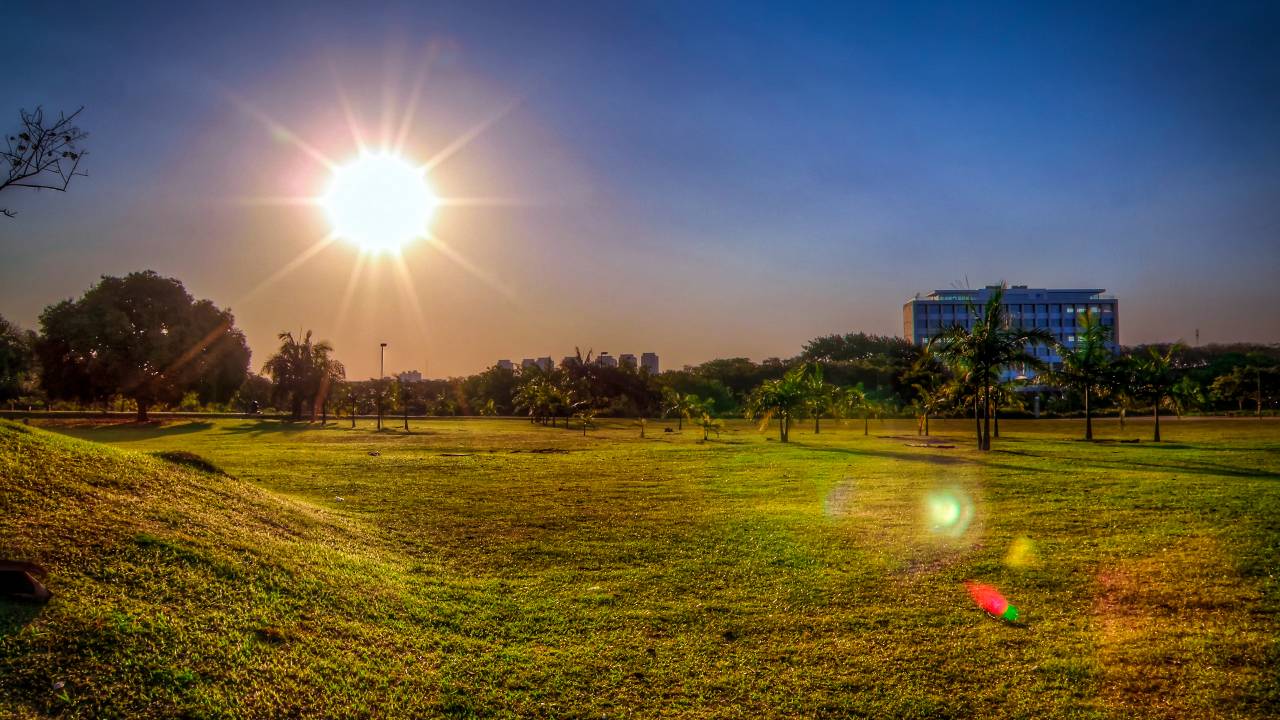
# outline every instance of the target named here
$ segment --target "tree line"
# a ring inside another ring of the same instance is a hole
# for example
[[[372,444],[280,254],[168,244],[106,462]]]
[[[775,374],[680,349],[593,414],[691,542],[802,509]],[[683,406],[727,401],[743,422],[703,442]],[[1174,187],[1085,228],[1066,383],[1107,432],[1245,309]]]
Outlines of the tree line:
[[[78,299],[55,303],[41,313],[39,331],[23,330],[0,318],[0,401],[19,406],[130,409],[143,421],[153,408],[281,413],[297,421],[375,415],[380,418],[432,415],[518,415],[544,425],[588,427],[596,417],[670,418],[680,426],[693,422],[707,435],[718,430],[718,418],[741,416],[778,423],[779,440],[788,441],[792,423],[806,419],[818,433],[824,418],[861,418],[866,432],[868,420],[884,416],[915,417],[921,434],[928,434],[930,417],[971,417],[978,448],[989,449],[1002,417],[1024,417],[1034,401],[1046,415],[1082,415],[1085,439],[1092,439],[1095,415],[1152,412],[1158,424],[1160,412],[1272,412],[1280,398],[1280,346],[1237,344],[1189,348],[1175,343],[1111,351],[1109,328],[1087,313],[1080,316],[1074,344],[1061,347],[1047,333],[1010,324],[996,292],[984,306],[970,308],[973,323],[946,329],[924,347],[901,338],[854,333],[814,338],[792,359],[723,358],[653,376],[641,368],[603,366],[581,350],[552,369],[492,367],[470,376],[412,382],[386,378],[350,379],[331,345],[308,332],[279,334],[279,346],[254,373],[249,349],[230,312],[188,294],[180,281],[148,271],[103,278]],[[1037,344],[1054,346],[1062,362],[1049,368],[1028,349]]]

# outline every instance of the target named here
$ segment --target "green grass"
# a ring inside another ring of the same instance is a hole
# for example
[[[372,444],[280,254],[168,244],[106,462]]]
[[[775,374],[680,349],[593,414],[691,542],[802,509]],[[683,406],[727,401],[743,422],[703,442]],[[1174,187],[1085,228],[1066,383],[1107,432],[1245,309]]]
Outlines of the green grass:
[[[956,449],[916,447],[913,423],[826,424],[819,436],[802,424],[786,446],[746,422],[730,422],[719,440],[699,444],[700,430],[666,433],[653,421],[644,440],[628,422],[609,423],[588,435],[509,420],[415,420],[411,433],[245,421],[204,421],[148,427],[65,424],[56,433],[0,422],[0,556],[42,562],[56,599],[43,608],[0,604],[0,717],[516,717],[1259,717],[1280,715],[1280,421],[1165,421],[1163,445],[1149,444],[1150,424],[1098,422],[1100,438],[1143,437],[1139,444],[1077,442],[1078,421],[1009,422],[987,456],[971,449],[967,422],[934,423]],[[996,585],[1024,613],[1025,627],[1006,625],[976,610],[962,583],[969,578]],[[973,515],[964,532],[938,532],[925,512],[927,499],[939,491],[966,502]]]

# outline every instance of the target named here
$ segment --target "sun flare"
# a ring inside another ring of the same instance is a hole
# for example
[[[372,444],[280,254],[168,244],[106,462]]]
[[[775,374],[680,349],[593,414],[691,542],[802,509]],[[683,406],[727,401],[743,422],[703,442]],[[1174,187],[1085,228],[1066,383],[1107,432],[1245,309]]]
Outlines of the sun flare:
[[[428,228],[437,200],[427,181],[425,170],[394,154],[363,154],[352,161],[334,169],[328,188],[320,201],[336,236],[370,252],[397,251],[407,243],[428,236]]]

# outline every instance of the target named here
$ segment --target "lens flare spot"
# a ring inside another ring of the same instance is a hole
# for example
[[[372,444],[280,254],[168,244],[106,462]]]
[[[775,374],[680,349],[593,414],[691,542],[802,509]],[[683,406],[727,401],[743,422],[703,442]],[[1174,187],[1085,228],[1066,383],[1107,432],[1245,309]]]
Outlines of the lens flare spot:
[[[1027,536],[1020,536],[1013,541],[1006,554],[1004,560],[1005,564],[1012,568],[1021,569],[1038,567],[1040,563],[1038,554],[1034,543]]]
[[[958,537],[964,534],[973,519],[974,511],[973,506],[967,495],[957,489],[946,489],[932,492],[925,496],[923,510],[925,523],[933,533],[949,537]]]
[[[972,599],[980,608],[992,616],[1012,623],[1018,621],[1020,614],[1018,608],[1009,603],[995,587],[985,584],[966,580],[965,584]]]

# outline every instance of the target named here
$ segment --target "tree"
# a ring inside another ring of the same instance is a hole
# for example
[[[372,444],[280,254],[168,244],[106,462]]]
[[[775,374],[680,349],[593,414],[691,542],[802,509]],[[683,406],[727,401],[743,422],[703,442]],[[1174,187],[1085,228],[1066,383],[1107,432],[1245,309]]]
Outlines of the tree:
[[[911,403],[918,411],[917,433],[925,436],[929,435],[929,416],[939,410],[946,398],[946,386],[947,378],[945,370],[928,344],[919,348],[912,363],[901,375],[899,379],[900,384],[914,389],[915,397]]]
[[[1179,419],[1186,412],[1203,407],[1207,400],[1207,396],[1202,385],[1189,375],[1183,375],[1170,389],[1169,401]]]
[[[1028,345],[1053,343],[1053,337],[1047,330],[1036,328],[1011,327],[1002,302],[1004,289],[1000,287],[993,291],[983,307],[968,306],[973,320],[970,328],[958,324],[946,329],[930,340],[934,352],[955,371],[957,378],[971,386],[975,409],[978,448],[985,451],[991,448],[991,421],[995,396],[994,386],[999,383],[1004,370],[1016,367],[1042,367],[1041,361],[1027,351]]]
[[[345,378],[345,370],[342,364],[331,357],[333,346],[327,341],[312,342],[312,332],[307,330],[301,339],[295,338],[291,332],[283,332],[278,335],[281,345],[279,350],[264,363],[263,372],[273,379],[272,400],[280,407],[288,407],[293,420],[301,420],[305,405],[310,411],[310,417],[313,421],[318,411],[326,407],[331,387]]]
[[[157,403],[176,403],[193,390],[202,403],[227,401],[240,387],[246,377],[250,351],[229,310],[218,309],[210,300],[194,300],[179,281],[147,271],[133,273],[123,278],[105,276],[79,300],[68,300],[46,308],[40,318],[42,334],[37,344],[42,386],[51,398],[95,402],[120,394],[136,402],[138,421],[147,421],[149,409]]]
[[[780,442],[789,442],[790,420],[803,406],[806,395],[804,383],[804,367],[800,366],[789,371],[781,378],[766,381],[757,387],[747,399],[745,410],[747,417],[752,419],[777,417],[779,421]]]
[[[1154,429],[1153,442],[1161,442],[1159,409],[1168,400],[1171,391],[1178,379],[1173,363],[1173,357],[1179,346],[1171,346],[1164,354],[1153,348],[1149,348],[1147,354],[1139,357],[1136,362],[1137,377],[1140,384],[1141,394],[1151,403],[1153,410]]]
[[[714,418],[714,399],[707,399],[702,402],[699,414],[699,424],[703,431],[703,442],[708,441],[711,432],[715,432],[718,438],[722,424],[720,420]]]
[[[43,109],[38,106],[34,111],[20,110],[20,127],[6,138],[5,148],[0,151],[0,162],[4,162],[6,174],[0,177],[0,191],[11,188],[42,189],[65,192],[73,177],[86,174],[78,169],[80,161],[87,154],[78,145],[88,135],[73,123],[83,107],[68,115],[59,112],[57,120],[46,120]],[[16,212],[6,208],[0,208],[0,214],[10,218],[15,217]]]
[[[1137,358],[1131,355],[1122,355],[1112,360],[1106,380],[1107,393],[1119,411],[1119,423],[1121,430],[1125,428],[1127,413],[1131,410],[1137,410],[1140,405],[1142,390],[1138,376]]]
[[[1058,343],[1058,351],[1061,361],[1059,368],[1047,374],[1049,382],[1077,390],[1082,394],[1085,416],[1085,440],[1093,441],[1091,397],[1096,397],[1104,392],[1112,375],[1112,354],[1107,345],[1111,335],[1111,329],[1089,311],[1078,316],[1074,346]]]
[[[838,388],[824,381],[822,365],[815,362],[804,366],[801,375],[801,381],[804,394],[803,403],[805,411],[814,422],[814,434],[820,434],[820,419],[823,415],[834,411],[838,406],[840,392]]]
[[[271,400],[272,383],[269,379],[257,374],[249,374],[235,394],[231,401],[232,406],[246,413],[259,412],[270,404]]]
[[[22,395],[24,389],[35,369],[35,334],[30,331],[25,331],[0,316],[0,401],[13,399]]]
[[[411,404],[418,399],[419,394],[416,390],[415,384],[408,381],[396,381],[396,396],[403,414],[403,429],[408,433],[410,429],[409,424],[409,414]]]
[[[838,411],[842,416],[846,417],[862,411],[864,419],[864,435],[869,434],[869,424],[866,418],[867,396],[862,387],[858,386],[842,388],[839,392],[838,399]]]
[[[385,377],[368,380],[367,384],[369,397],[374,402],[376,410],[376,429],[380,431],[383,426],[382,422],[384,409],[393,396],[392,379]]]
[[[678,429],[682,431],[684,420],[693,418],[702,408],[703,401],[697,396],[691,393],[683,394],[669,388],[664,392],[663,409],[663,417],[674,415],[678,420]]]

